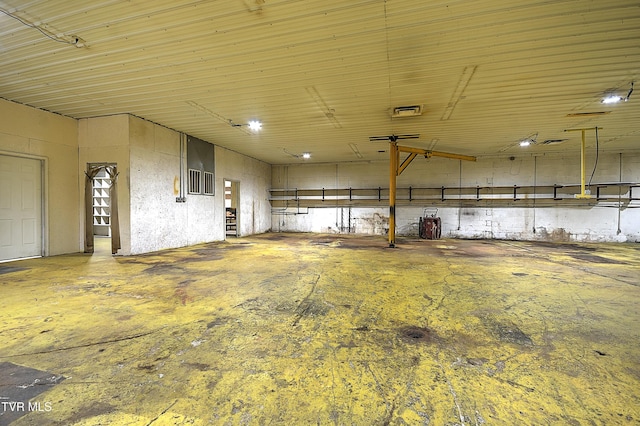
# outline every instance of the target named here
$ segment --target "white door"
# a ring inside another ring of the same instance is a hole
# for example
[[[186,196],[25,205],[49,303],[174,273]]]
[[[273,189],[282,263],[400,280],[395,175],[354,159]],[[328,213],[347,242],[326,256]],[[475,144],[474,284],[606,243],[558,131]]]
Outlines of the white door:
[[[42,255],[42,191],[41,160],[0,155],[0,260],[15,259]]]

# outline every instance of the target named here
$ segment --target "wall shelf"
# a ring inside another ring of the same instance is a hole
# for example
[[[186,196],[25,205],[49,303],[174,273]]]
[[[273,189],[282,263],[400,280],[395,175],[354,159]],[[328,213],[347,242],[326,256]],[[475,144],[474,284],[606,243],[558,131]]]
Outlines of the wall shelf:
[[[581,189],[581,184],[562,184],[530,186],[523,185],[501,186],[491,186],[411,187],[397,188],[396,204],[407,205],[428,203],[434,205],[463,205],[468,207],[490,205],[526,206],[537,205],[561,205],[590,206],[607,202],[628,204],[640,201],[640,183],[632,182],[607,182],[607,183],[590,184],[591,198],[576,198]],[[310,189],[304,188],[270,189],[270,200],[273,208],[295,207],[299,208],[344,206],[377,207],[384,206],[389,198],[389,188],[339,188],[335,189],[321,188]]]
[[[110,180],[106,175],[106,171],[102,170],[93,180],[93,223],[94,235],[106,236],[110,236],[110,201],[109,196]]]

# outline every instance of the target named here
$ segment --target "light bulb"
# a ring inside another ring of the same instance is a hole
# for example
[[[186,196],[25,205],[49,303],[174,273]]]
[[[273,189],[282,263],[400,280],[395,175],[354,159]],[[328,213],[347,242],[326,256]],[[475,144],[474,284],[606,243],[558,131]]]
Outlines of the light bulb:
[[[251,130],[256,131],[261,130],[262,124],[260,121],[249,121],[248,125]]]
[[[615,95],[610,95],[604,98],[603,98],[601,102],[604,104],[610,104],[617,103],[623,100],[623,98],[619,96]]]

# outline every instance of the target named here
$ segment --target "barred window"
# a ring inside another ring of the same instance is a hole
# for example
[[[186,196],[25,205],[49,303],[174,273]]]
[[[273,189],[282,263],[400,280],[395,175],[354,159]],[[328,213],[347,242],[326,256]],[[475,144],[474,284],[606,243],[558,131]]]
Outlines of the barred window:
[[[189,169],[189,185],[188,192],[191,194],[201,194],[201,170]]]
[[[207,142],[187,135],[187,168],[189,171],[189,194],[214,195],[215,191],[214,172],[214,146]]]
[[[213,173],[204,171],[204,192],[202,192],[206,195],[213,195],[214,193],[214,177]]]

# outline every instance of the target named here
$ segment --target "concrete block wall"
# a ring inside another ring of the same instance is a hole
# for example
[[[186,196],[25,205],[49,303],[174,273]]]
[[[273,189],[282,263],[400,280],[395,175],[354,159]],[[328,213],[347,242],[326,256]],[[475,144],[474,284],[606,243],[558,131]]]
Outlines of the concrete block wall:
[[[614,201],[584,203],[573,205],[548,201],[536,203],[525,194],[521,195],[527,202],[476,203],[469,199],[456,202],[456,191],[452,189],[448,194],[449,201],[445,203],[430,201],[399,201],[396,211],[397,235],[417,236],[419,218],[437,207],[437,215],[442,218],[442,236],[457,238],[484,238],[567,241],[640,241],[640,202],[636,201],[621,205]],[[559,155],[542,154],[495,158],[481,158],[476,163],[439,158],[423,159],[417,158],[398,178],[398,187],[486,187],[489,194],[494,187],[564,185],[579,184],[581,180],[580,155],[579,150]],[[328,198],[322,207],[274,209],[272,216],[273,231],[319,232],[349,232],[380,234],[388,233],[388,201],[371,201],[368,206],[351,207],[335,204]],[[389,172],[388,161],[313,165],[299,164],[273,166],[272,188],[282,189],[388,188]],[[595,152],[592,148],[587,154],[587,180],[593,183],[616,182],[640,182],[640,152],[612,153],[599,153],[594,174]],[[342,218],[350,214],[351,226],[345,226]],[[636,189],[635,197],[640,196],[640,189]],[[377,222],[383,225],[366,226]]]
[[[213,227],[213,215],[205,213],[208,209],[212,214],[214,199],[207,199],[209,205],[199,202],[204,200],[189,199],[189,203],[176,203],[175,181],[180,177],[180,134],[162,126],[131,116],[127,116],[129,121],[130,163],[130,225],[131,247],[130,254],[142,253],[183,246],[213,239],[213,233],[202,232],[201,238],[192,238],[191,232],[201,227],[205,229]],[[203,211],[202,216],[210,221],[209,226],[202,225],[196,216],[190,219],[189,210],[199,208]]]
[[[180,184],[180,133],[156,124],[130,116],[131,176],[130,182],[131,200],[131,254],[142,253],[214,241],[225,240],[224,178],[240,182],[240,236],[266,232],[271,226],[268,191],[272,170],[268,164],[214,145],[215,173],[215,188],[213,196],[186,193],[188,175],[185,153],[183,157],[183,176]],[[186,203],[175,202],[182,184]]]
[[[247,156],[239,154],[233,151],[216,146],[215,155],[216,163],[216,194],[220,194],[217,198],[221,201],[216,205],[220,210],[216,212],[216,217],[225,217],[224,200],[224,179],[237,182],[239,187],[239,209],[238,216],[239,236],[243,236],[267,232],[272,228],[271,213],[271,205],[269,201],[269,190],[271,182],[271,165]],[[217,239],[225,239],[224,222],[220,227],[220,233]]]

